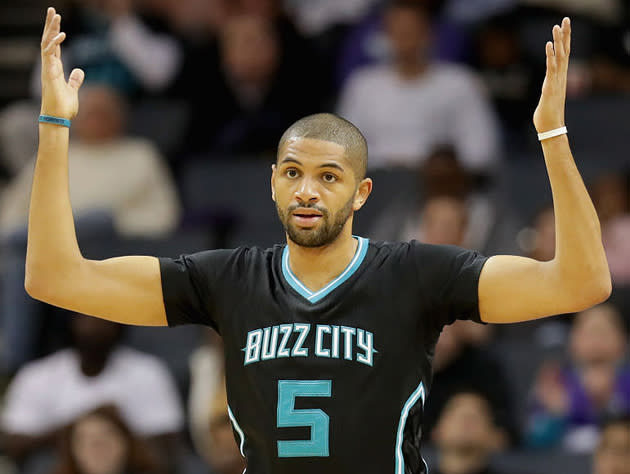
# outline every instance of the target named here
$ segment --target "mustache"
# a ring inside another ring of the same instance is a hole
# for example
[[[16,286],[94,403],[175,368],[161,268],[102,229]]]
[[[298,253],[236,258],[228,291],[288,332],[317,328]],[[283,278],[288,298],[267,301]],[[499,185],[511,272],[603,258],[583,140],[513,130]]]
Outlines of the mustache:
[[[290,213],[298,209],[313,209],[319,212],[324,216],[328,216],[328,212],[326,209],[319,206],[315,204],[310,203],[308,204],[293,204],[291,205],[287,208],[287,212]]]

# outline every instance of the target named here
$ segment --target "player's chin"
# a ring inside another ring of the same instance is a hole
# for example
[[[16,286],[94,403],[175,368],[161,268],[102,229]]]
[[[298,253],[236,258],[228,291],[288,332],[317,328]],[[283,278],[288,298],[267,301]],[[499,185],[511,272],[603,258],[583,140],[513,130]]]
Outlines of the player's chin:
[[[290,240],[303,247],[307,247],[312,248],[321,247],[329,243],[329,240],[325,234],[318,229],[310,228],[300,228],[291,226],[288,233]]]

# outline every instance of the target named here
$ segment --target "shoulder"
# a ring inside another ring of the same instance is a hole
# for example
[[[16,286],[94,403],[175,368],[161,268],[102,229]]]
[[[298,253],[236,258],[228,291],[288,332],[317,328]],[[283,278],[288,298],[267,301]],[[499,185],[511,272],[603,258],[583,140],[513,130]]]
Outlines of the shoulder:
[[[272,266],[275,258],[280,258],[285,245],[277,245],[272,248],[264,249],[257,247],[241,247],[234,249],[223,249],[207,250],[191,254],[182,255],[177,258],[159,258],[160,267],[163,278],[174,277],[187,273],[197,280],[204,282],[213,281],[218,282],[223,277],[241,277],[253,271],[259,272]]]
[[[374,241],[370,240],[370,246],[378,253],[393,256],[397,255],[410,257],[418,255],[439,257],[461,252],[470,252],[469,250],[455,246],[427,244],[416,240],[406,241]]]
[[[12,385],[27,385],[43,383],[46,384],[48,380],[54,379],[56,384],[59,382],[58,378],[62,372],[66,373],[71,370],[76,359],[74,353],[71,349],[63,349],[43,358],[25,364],[17,373],[13,381]]]
[[[200,270],[210,270],[217,267],[234,266],[241,267],[256,264],[271,262],[274,256],[281,254],[284,247],[283,245],[277,245],[272,248],[266,249],[262,249],[258,247],[240,247],[233,249],[220,249],[206,250],[190,254],[183,255],[176,259],[162,259],[172,261],[184,265],[188,264],[193,266]]]
[[[371,241],[370,246],[375,254],[375,260],[387,261],[398,266],[407,265],[413,268],[422,278],[435,278],[439,275],[452,271],[456,268],[463,267],[478,262],[485,262],[485,258],[476,251],[451,245],[438,245],[422,243],[416,240],[405,242],[391,242]]]

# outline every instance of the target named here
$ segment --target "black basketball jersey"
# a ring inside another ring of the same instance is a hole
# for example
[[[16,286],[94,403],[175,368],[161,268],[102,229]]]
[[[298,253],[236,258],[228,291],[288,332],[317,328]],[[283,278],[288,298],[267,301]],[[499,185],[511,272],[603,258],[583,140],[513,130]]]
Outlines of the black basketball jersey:
[[[245,248],[207,251],[174,259],[160,259],[164,299],[169,325],[197,323],[213,327],[224,337],[229,414],[241,452],[247,461],[246,474],[425,474],[427,469],[419,453],[423,405],[429,391],[434,347],[443,326],[457,319],[478,319],[478,278],[486,258],[475,252],[451,246],[437,246],[418,243],[381,243],[357,237],[358,243],[354,258],[340,275],[319,291],[311,291],[291,272],[287,245],[277,245],[271,249]]]

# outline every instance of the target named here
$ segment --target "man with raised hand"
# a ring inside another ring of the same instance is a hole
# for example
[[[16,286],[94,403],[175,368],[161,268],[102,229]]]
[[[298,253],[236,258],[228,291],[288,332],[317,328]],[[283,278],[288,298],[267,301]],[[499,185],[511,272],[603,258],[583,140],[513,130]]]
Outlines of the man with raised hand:
[[[198,323],[216,328],[224,338],[229,415],[250,474],[427,473],[419,451],[423,406],[430,386],[433,349],[443,326],[461,318],[502,324],[583,310],[608,298],[612,286],[602,243],[598,218],[573,160],[564,126],[564,109],[571,26],[568,19],[553,28],[553,41],[546,44],[547,72],[534,120],[541,141],[554,197],[557,235],[555,258],[547,263],[516,256],[485,256],[457,247],[423,244],[415,241],[402,243],[372,242],[352,234],[353,214],[364,205],[372,189],[372,179],[366,178],[367,150],[365,139],[354,124],[330,114],[316,114],[297,121],[282,135],[271,177],[271,194],[286,232],[287,243],[265,250],[254,247],[206,251],[174,259],[134,256],[95,261],[82,258],[75,235],[67,183],[68,125],[78,108],[77,93],[84,75],[76,69],[65,82],[60,57],[60,16],[49,8],[42,42],[43,86],[40,144],[31,200],[25,288],[33,297],[76,311],[129,324],[156,325]]]

